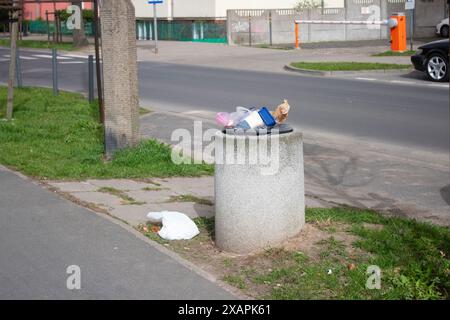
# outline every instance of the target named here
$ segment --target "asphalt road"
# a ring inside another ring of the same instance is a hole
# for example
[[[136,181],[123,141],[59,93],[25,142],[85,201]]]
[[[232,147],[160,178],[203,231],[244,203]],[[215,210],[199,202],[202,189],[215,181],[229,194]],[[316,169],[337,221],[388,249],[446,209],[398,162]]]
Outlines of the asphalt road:
[[[444,87],[436,87],[362,81],[350,79],[300,76],[295,74],[280,74],[220,69],[149,62],[140,62],[139,68],[141,105],[150,108],[185,111],[190,110],[232,111],[235,106],[277,106],[284,97],[289,100],[294,109],[291,113],[290,122],[301,127],[305,130],[343,134],[348,136],[412,147],[419,150],[449,153],[449,91]],[[51,61],[48,57],[28,52],[22,52],[23,85],[51,86]],[[60,88],[78,91],[87,92],[87,60],[67,57],[59,63]],[[7,49],[0,49],[0,81],[6,81],[7,73]]]
[[[27,181],[0,168],[0,300],[9,299],[143,299],[159,300],[170,299],[192,300],[199,299],[233,299],[232,295],[187,268],[169,256],[164,254],[114,223],[99,216]],[[67,268],[74,265],[80,267],[80,290],[68,290],[67,281],[72,274],[67,274]]]

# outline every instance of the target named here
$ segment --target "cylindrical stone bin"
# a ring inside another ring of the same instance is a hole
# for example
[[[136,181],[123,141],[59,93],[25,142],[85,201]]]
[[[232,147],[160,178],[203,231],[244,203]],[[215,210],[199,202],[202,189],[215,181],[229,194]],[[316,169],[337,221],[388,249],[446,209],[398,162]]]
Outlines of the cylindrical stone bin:
[[[253,135],[236,135],[220,132],[216,134],[215,141],[216,164],[215,169],[215,238],[217,247],[223,250],[242,254],[260,250],[275,246],[299,233],[305,224],[304,166],[303,151],[303,134],[295,131],[287,134]]]

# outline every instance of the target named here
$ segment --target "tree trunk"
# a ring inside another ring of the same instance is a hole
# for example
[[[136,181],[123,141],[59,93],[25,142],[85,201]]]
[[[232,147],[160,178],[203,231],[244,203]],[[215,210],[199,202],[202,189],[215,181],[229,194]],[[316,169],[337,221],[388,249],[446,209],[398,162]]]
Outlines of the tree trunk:
[[[88,39],[87,38],[85,34],[84,21],[81,7],[80,3],[74,2],[72,2],[72,5],[78,6],[80,9],[81,14],[80,21],[80,29],[74,29],[73,32],[73,46],[77,48],[83,47],[89,45]]]
[[[14,11],[12,18],[14,20],[11,25],[11,46],[10,59],[9,70],[8,85],[7,100],[6,119],[11,120],[13,116],[13,104],[14,88],[14,84],[16,69],[17,42],[18,38],[18,22],[17,20],[18,16],[18,12]]]

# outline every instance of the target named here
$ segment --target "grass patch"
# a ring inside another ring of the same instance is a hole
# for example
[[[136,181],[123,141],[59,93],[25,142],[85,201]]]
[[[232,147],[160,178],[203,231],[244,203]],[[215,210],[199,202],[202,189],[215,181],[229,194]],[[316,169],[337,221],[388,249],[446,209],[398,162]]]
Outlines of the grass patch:
[[[124,191],[120,190],[110,187],[104,187],[97,190],[98,192],[110,194],[118,197],[122,199],[122,204],[125,205],[144,205],[147,203],[145,202],[141,202],[137,201],[133,198],[126,194]]]
[[[146,187],[141,189],[144,191],[157,191],[168,190],[168,188],[154,187]]]
[[[215,204],[213,202],[207,199],[201,198],[191,195],[181,195],[177,196],[171,196],[168,202],[190,202],[199,204],[203,205],[212,206]]]
[[[143,233],[159,242],[251,296],[260,299],[385,299],[450,299],[450,229],[397,217],[387,217],[372,211],[343,207],[330,209],[307,209],[307,226],[314,229],[314,245],[312,251],[303,250],[300,246],[288,246],[280,248],[270,248],[261,253],[245,256],[237,256],[219,252],[214,246],[214,219],[201,218],[195,220],[201,232],[199,236],[189,241],[176,241],[170,242],[162,240],[153,231]],[[374,265],[381,268],[381,290],[372,290],[366,288],[368,267]],[[299,245],[307,240],[299,235]],[[330,226],[334,227],[333,233],[328,231]],[[325,225],[325,229],[318,228]]]
[[[55,44],[51,42],[46,41],[32,40],[19,40],[18,42],[18,46],[23,48],[44,49],[50,49],[55,48],[59,50],[68,51],[72,51],[78,49],[74,47],[72,42],[66,42]],[[10,40],[8,39],[0,39],[0,46],[5,47],[10,47]]]
[[[142,116],[150,113],[153,111],[140,107],[139,110],[139,114]]]
[[[0,163],[13,168],[31,176],[42,179],[60,179],[81,180],[91,178],[135,178],[139,179],[156,177],[189,176],[209,175],[213,173],[213,165],[176,165],[171,161],[171,147],[154,140],[143,141],[136,147],[117,152],[113,160],[106,162],[103,157],[103,127],[98,123],[99,115],[97,103],[90,104],[79,94],[61,92],[59,96],[53,96],[52,91],[47,89],[29,88],[15,89],[14,121],[0,121]],[[0,86],[0,119],[5,116],[6,102],[6,88]]]
[[[294,48],[287,46],[271,46],[267,44],[260,44],[262,45],[257,45],[256,48],[270,49],[283,50],[293,50]]]
[[[372,55],[376,57],[389,56],[411,56],[416,53],[415,52],[414,50],[408,50],[404,52],[396,52],[390,50],[388,51],[382,52],[380,53],[374,54]]]
[[[290,65],[296,68],[303,69],[321,71],[357,71],[380,70],[387,70],[404,69],[409,68],[412,66],[405,64],[374,63],[358,62],[295,62]]]

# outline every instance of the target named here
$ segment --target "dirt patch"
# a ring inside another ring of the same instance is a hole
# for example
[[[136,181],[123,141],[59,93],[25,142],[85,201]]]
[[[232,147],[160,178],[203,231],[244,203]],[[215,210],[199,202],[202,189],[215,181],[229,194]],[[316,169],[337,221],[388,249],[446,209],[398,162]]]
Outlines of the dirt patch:
[[[331,238],[342,245],[347,256],[355,258],[358,253],[352,244],[359,238],[346,232],[349,226],[344,224],[327,222],[308,223],[299,234],[278,246],[264,251],[247,255],[239,255],[218,250],[214,242],[214,221],[210,219],[196,220],[201,232],[199,236],[189,241],[164,241],[151,229],[156,230],[151,224],[138,226],[138,230],[150,238],[162,244],[168,248],[178,253],[183,257],[220,279],[236,287],[249,296],[257,298],[268,297],[272,291],[280,288],[283,284],[264,280],[264,277],[276,270],[294,268],[299,264],[294,255],[301,255],[313,263],[320,262],[322,253],[328,250],[327,243]]]

